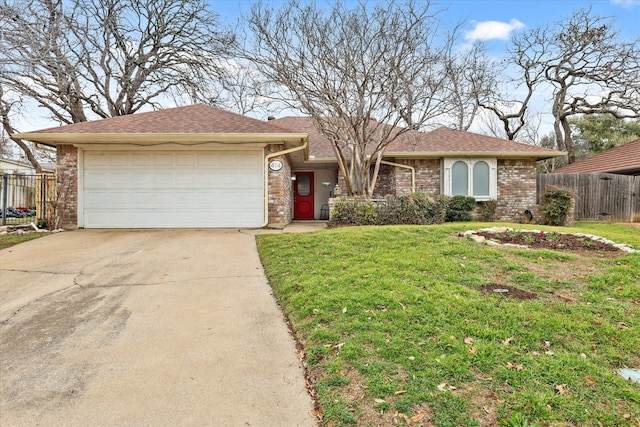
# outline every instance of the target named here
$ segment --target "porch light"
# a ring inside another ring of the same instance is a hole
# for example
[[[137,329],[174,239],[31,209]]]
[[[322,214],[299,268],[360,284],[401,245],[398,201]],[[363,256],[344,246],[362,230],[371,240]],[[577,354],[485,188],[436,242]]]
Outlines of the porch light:
[[[328,188],[331,184],[330,182],[322,182],[322,187]]]

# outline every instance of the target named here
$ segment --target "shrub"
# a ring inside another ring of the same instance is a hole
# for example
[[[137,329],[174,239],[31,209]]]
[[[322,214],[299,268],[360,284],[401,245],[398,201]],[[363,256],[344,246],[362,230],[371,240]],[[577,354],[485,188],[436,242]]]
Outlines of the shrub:
[[[559,226],[565,225],[567,219],[567,215],[572,203],[573,196],[569,190],[560,188],[550,188],[545,191],[542,196],[540,208],[540,212],[543,223],[548,225]]]
[[[344,225],[372,225],[377,223],[377,214],[375,205],[370,201],[359,198],[341,198],[335,202],[331,213],[331,217],[329,221],[329,226]]]
[[[497,202],[494,200],[489,200],[491,201],[481,202],[480,215],[481,219],[488,222],[493,221],[496,212],[497,206]]]
[[[476,205],[475,198],[468,196],[457,195],[452,197],[447,204],[445,222],[468,221],[472,220],[471,212],[475,209]]]
[[[448,198],[444,196],[434,196],[422,193],[414,193],[409,196],[387,196],[384,203],[378,204],[378,224],[383,225],[416,224],[421,225],[432,224],[436,224],[444,222],[445,212]]]

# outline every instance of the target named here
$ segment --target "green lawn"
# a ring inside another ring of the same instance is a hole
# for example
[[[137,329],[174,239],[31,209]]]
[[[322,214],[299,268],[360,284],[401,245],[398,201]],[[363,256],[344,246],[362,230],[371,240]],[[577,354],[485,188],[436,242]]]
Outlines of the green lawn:
[[[638,426],[640,422],[640,384],[625,381],[615,370],[625,367],[640,368],[640,254],[606,255],[489,247],[457,236],[455,232],[501,224],[459,223],[434,226],[358,227],[332,229],[310,234],[259,235],[258,247],[276,297],[304,350],[308,376],[314,384],[324,425],[393,425],[478,426],[501,425],[606,426]],[[582,223],[568,229],[534,226],[528,228],[596,234],[640,248],[640,230],[622,225]],[[537,293],[538,299],[523,301],[480,291],[481,285],[497,283]]]
[[[31,240],[48,235],[45,233],[29,232],[25,234],[14,234],[0,235],[0,250],[22,243]]]

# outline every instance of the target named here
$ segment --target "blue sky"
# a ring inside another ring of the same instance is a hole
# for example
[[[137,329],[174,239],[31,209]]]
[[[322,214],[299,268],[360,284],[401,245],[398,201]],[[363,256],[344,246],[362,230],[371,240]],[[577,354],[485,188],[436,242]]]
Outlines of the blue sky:
[[[568,17],[575,11],[581,8],[591,8],[594,15],[614,18],[616,27],[620,32],[621,39],[628,41],[640,37],[640,0],[458,0],[432,0],[433,10],[441,10],[440,16],[446,26],[451,28],[462,22],[460,42],[460,46],[482,39],[487,46],[489,55],[497,59],[503,57],[511,36],[517,32],[547,24],[551,25]],[[209,0],[212,9],[219,13],[222,22],[233,25],[241,15],[249,13],[252,1],[234,0]],[[541,93],[535,95],[531,105],[532,111],[540,114],[540,135],[551,133],[553,121],[546,100],[550,94]],[[488,132],[482,119],[478,118],[470,130],[482,133]],[[288,0],[261,0],[266,4],[277,8],[287,4]],[[315,0],[318,5],[331,5],[334,0]],[[345,0],[348,6],[357,4],[359,0]],[[362,0],[369,4],[375,4],[377,0]],[[405,0],[395,0],[400,4]],[[418,2],[427,0],[414,0]]]
[[[640,0],[597,0],[593,1],[575,0],[459,0],[447,1],[435,0],[431,3],[436,10],[444,9],[441,16],[446,23],[452,26],[464,20],[463,30],[468,37],[484,35],[492,50],[501,50],[513,32],[547,23],[553,23],[569,15],[578,8],[591,6],[594,12],[599,15],[614,17],[623,37],[628,39],[640,37]],[[210,0],[211,7],[220,15],[222,21],[233,24],[241,14],[249,11],[251,2],[240,0]],[[277,7],[288,2],[284,0],[262,0],[267,4]],[[316,0],[319,5],[332,4],[332,0]],[[356,4],[358,0],[347,0],[347,4]],[[373,4],[375,0],[367,2]]]

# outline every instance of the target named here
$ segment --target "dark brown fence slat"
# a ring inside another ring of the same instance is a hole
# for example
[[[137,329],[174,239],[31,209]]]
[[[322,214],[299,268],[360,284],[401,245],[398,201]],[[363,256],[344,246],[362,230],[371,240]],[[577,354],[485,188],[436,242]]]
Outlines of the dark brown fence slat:
[[[626,222],[640,222],[640,176],[635,176],[601,173],[576,173],[572,174],[538,174],[538,204],[544,190],[550,186],[566,188],[571,189],[575,197],[575,220]]]

